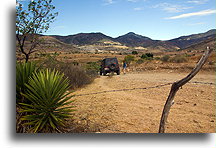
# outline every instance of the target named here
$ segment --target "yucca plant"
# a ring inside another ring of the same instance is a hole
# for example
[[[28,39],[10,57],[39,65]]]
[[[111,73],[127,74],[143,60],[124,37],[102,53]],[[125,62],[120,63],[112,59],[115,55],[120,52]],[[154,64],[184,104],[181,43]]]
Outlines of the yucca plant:
[[[28,104],[24,103],[20,103],[23,107],[23,108],[22,112],[26,112],[28,114],[21,118],[22,121],[26,121],[25,125],[30,125],[31,127],[32,132],[36,133],[37,132],[53,132],[58,131],[58,127],[64,126],[64,122],[66,119],[70,117],[72,111],[74,106],[70,106],[70,104],[74,101],[68,101],[70,100],[72,96],[68,96],[70,92],[66,93],[68,88],[69,88],[69,80],[66,78],[64,78],[64,74],[62,74],[55,70],[45,69],[46,70],[42,70],[37,73],[33,74],[31,78],[30,79],[28,84],[26,84],[27,90],[25,94],[23,94],[25,98],[26,98],[32,103]]]
[[[32,75],[37,70],[36,65],[34,62],[29,62],[27,63],[17,63],[16,66],[16,101],[17,105],[22,102],[25,102],[24,98],[21,94],[21,93],[25,94],[26,89],[27,89],[25,85],[26,84],[28,84],[29,79]]]

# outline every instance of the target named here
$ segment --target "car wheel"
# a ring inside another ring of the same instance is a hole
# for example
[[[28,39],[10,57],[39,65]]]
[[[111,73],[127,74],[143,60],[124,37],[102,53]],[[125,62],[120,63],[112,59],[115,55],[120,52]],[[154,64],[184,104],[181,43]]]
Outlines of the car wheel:
[[[120,70],[119,70],[116,72],[118,76],[119,74],[120,76]]]

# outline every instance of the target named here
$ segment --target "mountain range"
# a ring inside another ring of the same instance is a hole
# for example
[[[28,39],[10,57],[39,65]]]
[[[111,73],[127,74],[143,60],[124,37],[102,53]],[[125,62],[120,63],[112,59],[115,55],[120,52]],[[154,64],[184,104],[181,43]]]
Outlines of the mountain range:
[[[148,37],[144,36],[131,32],[128,33],[124,35],[120,36],[116,38],[113,38],[102,33],[81,33],[73,35],[64,36],[56,35],[49,35],[50,38],[54,38],[68,45],[84,46],[91,45],[101,45],[114,44],[123,45],[129,47],[142,47],[150,49],[173,49],[171,50],[184,49],[191,47],[189,46],[194,46],[197,44],[207,44],[209,40],[209,42],[215,42],[216,33],[216,29],[213,29],[203,33],[189,35],[187,36],[183,36],[173,39],[164,41],[160,40],[154,40]]]
[[[216,38],[216,29],[213,29],[206,32],[184,36],[179,37],[174,39],[164,41],[160,40],[154,40],[148,37],[144,36],[131,32],[116,38],[111,37],[99,32],[97,33],[80,33],[73,35],[64,36],[56,35],[40,35],[43,40],[40,46],[40,48],[48,49],[53,50],[74,50],[72,51],[83,49],[94,49],[103,50],[107,49],[112,50],[137,49],[141,49],[165,51],[172,51],[188,49],[189,50],[197,50],[206,48],[206,46],[211,46],[209,47],[215,48]],[[27,41],[27,46],[31,43]]]

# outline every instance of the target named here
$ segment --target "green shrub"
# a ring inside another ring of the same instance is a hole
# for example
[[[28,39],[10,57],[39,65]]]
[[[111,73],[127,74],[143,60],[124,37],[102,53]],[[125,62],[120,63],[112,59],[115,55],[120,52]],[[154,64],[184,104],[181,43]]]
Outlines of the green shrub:
[[[124,60],[128,65],[133,61],[135,60],[135,57],[132,55],[129,55],[125,56]]]
[[[29,62],[27,63],[17,63],[16,66],[16,102],[18,106],[20,104],[18,103],[24,102],[26,101],[23,96],[22,94],[25,94],[27,87],[26,89],[26,84],[28,84],[29,79],[32,75],[37,70],[36,65],[34,62]]]
[[[143,59],[147,59],[149,57],[145,54],[142,54],[141,57]]]
[[[158,57],[153,58],[156,60],[162,60],[160,59],[162,58]]]
[[[98,73],[100,70],[100,66],[99,62],[88,62],[85,67],[86,71],[87,74],[94,77],[94,76],[98,75]]]
[[[146,53],[147,57],[153,58],[153,54],[151,53]]]
[[[34,73],[30,79],[28,84],[26,84],[27,90],[25,94],[22,94],[31,102],[29,103],[20,103],[23,107],[22,111],[20,111],[28,114],[24,116],[20,119],[27,122],[25,124],[30,126],[30,131],[35,133],[38,132],[53,132],[57,131],[59,127],[64,126],[64,121],[68,118],[70,117],[70,113],[73,111],[72,108],[74,106],[70,106],[66,107],[73,101],[68,101],[72,98],[67,96],[71,93],[66,93],[66,92],[69,87],[69,80],[64,78],[64,74],[60,74],[59,72],[54,70],[52,72],[50,69],[46,69],[36,73]]]
[[[142,64],[144,61],[144,59],[140,58],[142,59],[139,59],[135,62],[138,64]]]
[[[170,56],[168,55],[164,55],[161,59],[161,61],[166,62],[168,62],[170,58]]]
[[[133,55],[137,55],[139,53],[136,51],[132,51],[132,52]]]
[[[57,57],[55,56],[48,55],[50,56],[46,56],[46,58],[38,62],[40,63],[39,66],[40,64],[40,68],[44,68],[57,69],[59,64],[62,63],[64,63],[59,61],[55,58]]]
[[[187,61],[187,58],[183,55],[177,55],[170,59],[171,62],[178,63],[182,63]]]
[[[142,54],[141,57],[143,59],[152,60],[153,58],[153,54],[151,53],[145,53],[147,54]]]

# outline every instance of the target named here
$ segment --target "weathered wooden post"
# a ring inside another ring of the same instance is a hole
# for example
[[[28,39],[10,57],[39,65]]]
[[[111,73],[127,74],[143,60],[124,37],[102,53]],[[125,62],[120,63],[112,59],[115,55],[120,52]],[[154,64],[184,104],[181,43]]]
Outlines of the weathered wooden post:
[[[176,93],[179,89],[181,87],[192,79],[200,70],[207,60],[213,50],[208,47],[206,51],[201,58],[193,70],[184,78],[180,80],[175,82],[172,84],[170,92],[166,102],[164,106],[164,107],[161,118],[159,129],[159,133],[164,133],[165,131],[165,126],[168,116],[170,109],[174,102],[174,98]]]

